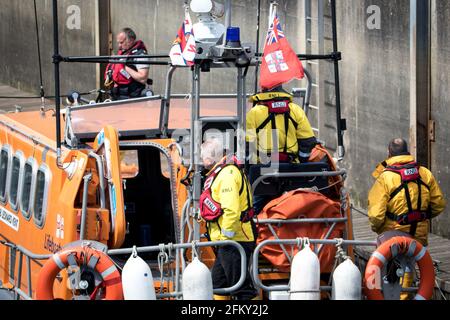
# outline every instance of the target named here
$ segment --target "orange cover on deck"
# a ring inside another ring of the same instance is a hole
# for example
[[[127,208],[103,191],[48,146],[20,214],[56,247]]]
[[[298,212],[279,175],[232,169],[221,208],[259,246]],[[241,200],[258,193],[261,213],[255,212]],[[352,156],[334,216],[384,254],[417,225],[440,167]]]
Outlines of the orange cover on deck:
[[[259,220],[270,219],[279,219],[283,220],[290,219],[309,218],[342,218],[340,211],[340,203],[332,200],[321,194],[316,192],[300,190],[296,190],[285,194],[279,198],[275,199],[266,205],[264,209],[258,217]],[[299,237],[307,237],[311,239],[324,239],[332,224],[318,223],[298,223],[294,224],[271,224],[279,239],[295,239]],[[290,272],[290,262],[279,245],[264,246],[261,250],[261,254],[282,272]],[[334,264],[336,249],[335,245],[324,245],[319,255],[319,259],[321,268],[321,273],[327,273],[331,272]],[[266,240],[275,240],[274,236],[266,224],[261,224],[257,227],[259,232],[257,242],[258,244]],[[346,224],[342,223],[337,223],[328,239],[343,238],[343,232]],[[291,254],[293,248],[294,256],[298,251],[297,245],[293,246],[285,246],[287,252]]]

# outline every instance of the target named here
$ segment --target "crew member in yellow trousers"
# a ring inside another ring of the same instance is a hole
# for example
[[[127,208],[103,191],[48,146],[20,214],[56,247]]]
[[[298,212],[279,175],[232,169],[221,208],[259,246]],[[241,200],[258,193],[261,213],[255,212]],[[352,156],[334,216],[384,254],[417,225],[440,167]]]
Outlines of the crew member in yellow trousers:
[[[446,201],[439,186],[432,173],[426,168],[417,164],[412,156],[408,151],[407,142],[403,139],[398,138],[391,141],[388,149],[389,155],[388,159],[378,165],[372,176],[377,180],[368,194],[369,220],[372,230],[379,234],[392,230],[396,230],[408,233],[423,245],[428,246],[428,236],[430,225],[430,219],[434,218],[443,212],[446,206]],[[413,273],[406,271],[402,284],[404,288],[411,287],[413,280]],[[410,296],[405,293],[401,295],[401,300],[406,300]]]

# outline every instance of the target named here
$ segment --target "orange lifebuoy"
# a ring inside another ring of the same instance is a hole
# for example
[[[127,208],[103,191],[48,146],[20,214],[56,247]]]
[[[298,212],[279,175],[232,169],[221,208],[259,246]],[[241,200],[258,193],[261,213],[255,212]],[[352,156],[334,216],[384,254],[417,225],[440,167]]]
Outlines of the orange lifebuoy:
[[[420,283],[418,291],[414,299],[417,300],[428,300],[432,298],[435,281],[435,273],[432,259],[426,248],[417,241],[412,238],[400,236],[401,237],[394,237],[383,243],[382,243],[372,255],[367,264],[365,272],[364,283],[364,292],[369,300],[385,300],[380,286],[375,286],[371,281],[376,277],[381,277],[381,271],[383,266],[398,255],[405,255],[414,258],[419,267],[420,273]]]
[[[37,300],[50,300],[54,299],[53,290],[53,284],[58,273],[63,269],[67,268],[70,264],[69,259],[76,262],[77,265],[87,264],[92,267],[101,275],[105,288],[105,300],[123,300],[123,293],[120,274],[113,262],[108,255],[98,250],[88,247],[77,247],[64,250],[55,254],[49,259],[48,259],[39,273],[36,294]]]

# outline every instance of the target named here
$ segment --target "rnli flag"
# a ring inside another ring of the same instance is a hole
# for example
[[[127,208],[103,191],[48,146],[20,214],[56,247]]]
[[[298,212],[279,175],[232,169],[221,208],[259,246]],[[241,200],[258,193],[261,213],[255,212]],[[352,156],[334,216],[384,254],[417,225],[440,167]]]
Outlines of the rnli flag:
[[[295,78],[296,79],[302,79],[304,76],[304,72],[302,64],[288,42],[281,27],[281,24],[276,12],[276,7],[274,7],[271,17],[270,24],[265,44],[262,62],[260,74],[260,84],[261,88],[270,89],[288,82]]]
[[[173,43],[172,47],[169,54],[171,61],[172,65],[181,66],[190,66],[194,64],[194,60],[196,52],[196,46],[192,28],[192,23],[188,9],[185,14],[185,19],[177,34],[177,36]]]

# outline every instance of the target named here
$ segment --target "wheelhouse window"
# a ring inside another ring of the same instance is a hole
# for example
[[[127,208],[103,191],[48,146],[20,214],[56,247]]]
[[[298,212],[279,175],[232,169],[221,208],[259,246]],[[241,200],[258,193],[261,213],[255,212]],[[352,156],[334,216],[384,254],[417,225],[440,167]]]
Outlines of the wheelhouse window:
[[[17,211],[18,207],[19,187],[20,178],[22,171],[24,160],[22,152],[18,151],[14,156],[12,161],[11,170],[11,174],[8,193],[9,195],[9,202],[12,209]]]
[[[35,192],[34,201],[33,211],[34,215],[34,221],[38,227],[43,227],[45,220],[46,213],[47,207],[48,196],[48,192],[50,181],[50,172],[46,165],[42,165],[37,171]]]
[[[120,165],[121,175],[123,179],[128,179],[135,178],[139,173],[139,164],[138,151],[136,150],[123,150],[121,151],[120,152],[120,157],[121,163]]]
[[[162,153],[160,153],[160,154],[161,172],[164,177],[168,179],[170,179],[170,168],[168,160],[166,156]]]
[[[33,179],[33,171],[35,160],[31,158],[25,163],[24,167],[21,184],[21,191],[20,198],[21,210],[23,215],[26,219],[30,219],[31,215],[30,205],[31,201],[31,194]]]
[[[6,202],[6,194],[7,178],[9,166],[9,147],[5,146],[1,149],[0,156],[0,201],[4,203]]]

